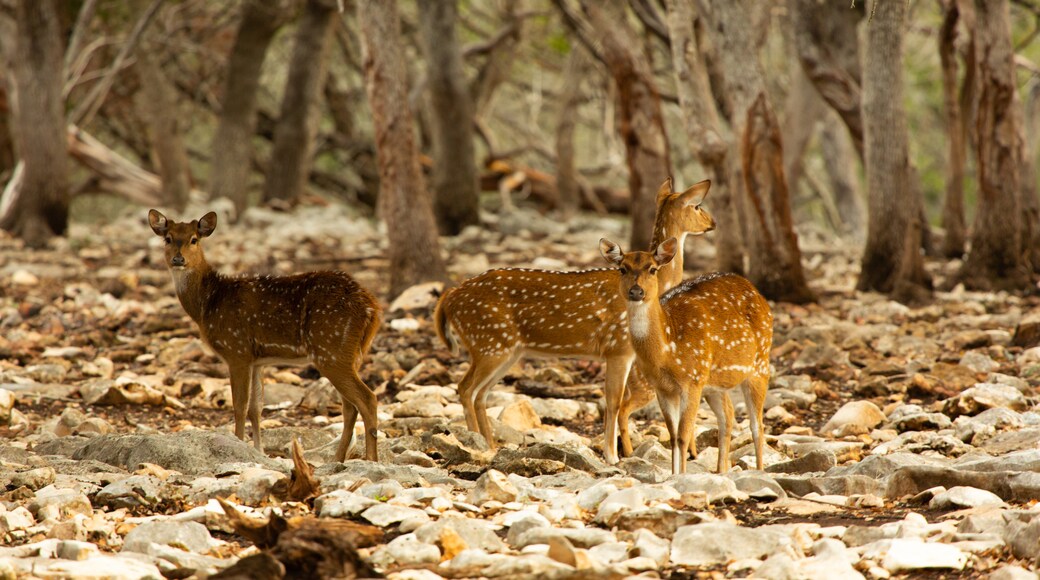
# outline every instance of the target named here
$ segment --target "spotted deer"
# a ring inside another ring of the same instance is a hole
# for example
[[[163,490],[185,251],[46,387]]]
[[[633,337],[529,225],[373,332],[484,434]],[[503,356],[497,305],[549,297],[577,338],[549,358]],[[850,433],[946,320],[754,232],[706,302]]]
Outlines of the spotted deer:
[[[376,396],[358,375],[363,356],[368,351],[381,323],[382,310],[375,298],[346,273],[326,271],[282,276],[252,276],[232,277],[219,274],[205,260],[201,240],[213,234],[218,218],[213,211],[191,222],[172,222],[155,209],[149,211],[149,223],[154,233],[165,240],[165,261],[172,275],[176,293],[185,311],[198,325],[202,340],[225,361],[229,369],[237,437],[245,440],[245,420],[248,412],[255,447],[262,451],[260,435],[260,415],[263,399],[262,366],[272,364],[311,364],[339,390],[343,408],[343,432],[336,454],[337,461],[343,461],[352,443],[355,422],[359,412],[364,422],[367,460],[377,461],[376,435],[377,431]]]
[[[468,428],[483,435],[493,449],[495,442],[486,411],[486,400],[491,388],[498,383],[512,365],[524,356],[579,357],[605,360],[606,376],[604,426],[604,456],[609,463],[617,463],[617,420],[619,406],[634,356],[628,336],[625,301],[617,295],[618,271],[606,268],[572,272],[565,272],[510,268],[491,270],[445,292],[435,308],[435,328],[442,341],[456,353],[460,345],[470,353],[471,365],[458,386]],[[653,238],[658,241],[671,237],[684,240],[687,235],[700,235],[715,228],[714,219],[701,205],[710,187],[710,181],[703,181],[682,192],[673,192],[670,178],[659,188]],[[683,279],[681,251],[678,258],[656,272],[661,285],[669,286]],[[622,428],[623,448],[631,449],[626,424]]]
[[[763,407],[770,376],[769,352],[771,347],[773,317],[768,303],[749,281],[735,274],[713,273],[686,281],[658,296],[659,282],[655,273],[677,255],[677,239],[669,238],[656,246],[652,252],[623,252],[618,245],[605,239],[600,241],[600,250],[607,261],[617,266],[620,281],[615,290],[626,303],[627,319],[638,370],[655,389],[671,440],[673,473],[685,473],[686,452],[692,439],[701,395],[706,394],[713,407],[722,404],[721,395],[712,394],[741,386],[747,404],[751,434],[755,444],[757,469],[762,469],[764,440],[762,432]],[[716,415],[720,417],[718,472],[729,470],[729,434],[732,424],[732,409],[720,416],[720,409],[715,408]]]

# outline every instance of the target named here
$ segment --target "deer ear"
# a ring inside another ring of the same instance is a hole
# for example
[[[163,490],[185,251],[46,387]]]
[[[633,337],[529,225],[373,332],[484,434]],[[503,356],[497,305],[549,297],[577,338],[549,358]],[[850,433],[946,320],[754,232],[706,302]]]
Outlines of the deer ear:
[[[672,180],[669,176],[660,186],[656,197],[658,202],[660,202],[672,194]]]
[[[692,186],[680,194],[678,194],[684,205],[692,205],[696,206],[702,204],[710,188],[711,183],[710,180],[704,180]]]
[[[199,237],[207,237],[212,234],[217,224],[217,215],[211,211],[202,217],[198,222],[197,229],[197,233]]]
[[[673,259],[677,251],[678,246],[676,238],[672,237],[658,245],[654,252],[654,261],[660,266],[668,263]]]
[[[605,238],[600,239],[600,252],[607,261],[615,265],[620,264],[623,258],[623,253],[620,247],[616,244]]]
[[[150,209],[148,215],[149,224],[154,233],[158,236],[163,237],[168,233],[169,227],[169,220],[161,213],[154,209]]]

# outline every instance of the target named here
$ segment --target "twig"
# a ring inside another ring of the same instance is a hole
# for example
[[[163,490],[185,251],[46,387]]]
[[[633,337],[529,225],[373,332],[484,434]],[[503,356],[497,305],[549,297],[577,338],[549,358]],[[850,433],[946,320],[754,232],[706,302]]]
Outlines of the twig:
[[[73,112],[70,119],[71,123],[77,125],[86,125],[97,112],[115,81],[116,74],[121,70],[123,63],[138,44],[145,30],[158,11],[164,0],[153,0],[152,4],[148,7],[138,20],[125,43],[103,79],[93,87],[84,100]]]
[[[69,73],[74,59],[78,52],[83,39],[96,10],[97,0],[86,0],[80,10],[65,54],[64,65],[64,77],[67,85],[69,77]]]

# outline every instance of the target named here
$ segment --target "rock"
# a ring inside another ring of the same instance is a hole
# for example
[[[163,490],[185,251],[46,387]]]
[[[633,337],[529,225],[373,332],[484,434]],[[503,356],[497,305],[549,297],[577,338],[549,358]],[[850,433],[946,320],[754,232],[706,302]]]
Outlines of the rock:
[[[960,360],[959,364],[975,372],[986,373],[993,371],[1000,366],[994,360],[987,355],[977,350],[965,353]]]
[[[801,473],[824,472],[835,466],[837,462],[834,453],[825,449],[818,449],[812,451],[792,460],[768,466],[764,469],[768,473]]]
[[[7,533],[18,530],[24,530],[36,524],[32,514],[24,507],[19,506],[9,511],[0,512],[0,536],[6,535]]]
[[[429,439],[430,443],[441,457],[450,465],[461,464],[465,463],[483,465],[491,461],[493,454],[489,450],[470,446],[460,441],[454,433],[435,433]]]
[[[414,533],[419,540],[425,543],[435,543],[442,538],[445,530],[451,530],[461,539],[466,548],[476,548],[491,553],[503,552],[507,548],[496,533],[497,526],[484,520],[460,517],[446,516],[435,522],[428,523],[416,529]]]
[[[315,475],[320,478],[324,489],[333,489],[339,487],[349,487],[355,482],[363,478],[373,482],[388,480],[396,481],[405,487],[416,487],[430,484],[423,475],[431,473],[428,470],[412,466],[403,466],[359,460],[349,460],[342,463],[335,463],[323,465],[315,470]]]
[[[572,543],[563,536],[554,536],[549,538],[547,556],[552,559],[568,566],[574,567],[578,567],[578,556]]]
[[[1005,505],[999,496],[989,491],[963,486],[957,486],[942,492],[934,496],[929,503],[929,507],[936,509],[951,509],[996,506],[1001,506]]]
[[[424,453],[412,450],[405,450],[405,451],[392,457],[392,463],[399,465],[413,465],[423,467],[436,467],[436,462],[430,457]]]
[[[7,424],[10,422],[11,414],[15,404],[16,400],[14,393],[4,388],[0,388],[0,424]]]
[[[564,537],[574,545],[583,548],[589,548],[607,542],[613,542],[618,541],[612,532],[596,528],[561,528],[535,527],[524,532],[517,540],[514,549],[520,549],[533,544],[548,544],[551,538],[559,536]]]
[[[1009,409],[999,407],[986,410],[974,416],[963,415],[957,418],[953,425],[957,437],[961,440],[976,446],[997,434],[998,431],[1015,430],[1025,425],[1021,414]]]
[[[519,542],[524,533],[532,529],[539,528],[547,528],[551,527],[549,520],[537,512],[527,514],[510,525],[506,540],[509,545],[515,549],[519,549]]]
[[[435,304],[438,298],[442,294],[444,287],[444,282],[429,282],[411,286],[402,292],[391,304],[388,312],[420,310],[428,310]]]
[[[591,473],[597,473],[608,469],[607,465],[603,462],[587,447],[574,445],[555,445],[543,443],[539,443],[518,449],[501,448],[494,457],[491,464],[493,468],[506,473],[517,473],[530,477],[530,465],[546,465],[541,461],[548,460],[558,462],[568,467]],[[525,462],[525,460],[537,460],[533,462]]]
[[[615,515],[622,511],[635,510],[645,507],[646,499],[641,489],[637,487],[630,487],[615,492],[608,495],[598,504],[597,513],[595,520],[598,523],[605,523],[610,522]]]
[[[538,428],[542,425],[540,417],[538,416],[530,402],[525,398],[516,398],[511,403],[504,407],[497,418],[502,423],[521,432],[527,432]]]
[[[829,580],[861,580],[865,577],[853,567],[852,563],[858,561],[858,556],[850,551],[838,540],[825,538],[818,541],[813,545],[813,557],[797,561],[797,576],[804,578],[825,578]],[[765,571],[759,568],[755,574],[766,578]]]
[[[133,475],[110,484],[99,491],[95,497],[95,502],[99,505],[113,509],[124,508],[153,507],[159,501],[162,482],[158,478],[148,475]]]
[[[963,415],[976,415],[985,410],[996,407],[1008,408],[1017,411],[1024,411],[1028,405],[1021,392],[1013,386],[990,383],[979,383],[956,396],[944,402],[943,412],[952,417]]]
[[[55,468],[49,467],[43,467],[15,473],[11,476],[10,485],[13,489],[24,486],[32,490],[37,490],[54,483],[56,476]]]
[[[729,523],[717,522],[682,527],[677,530],[672,542],[670,560],[673,565],[701,567],[713,566],[720,562],[764,557],[791,544],[791,539],[786,533],[770,529],[766,526],[752,529]]]
[[[656,563],[658,567],[663,567],[667,565],[669,560],[671,543],[667,540],[659,537],[649,530],[645,529],[639,529],[633,535],[633,554],[637,556],[647,557],[651,559]]]
[[[361,517],[373,524],[384,528],[393,524],[403,524],[407,521],[413,524],[421,524],[429,521],[430,517],[425,511],[413,508],[379,503],[367,509],[361,513]]]
[[[851,401],[842,406],[821,429],[822,434],[836,438],[867,433],[885,420],[885,415],[875,404],[869,401]]]
[[[89,501],[85,495],[73,489],[58,489],[53,484],[37,490],[34,501],[29,505],[29,511],[39,520],[51,519],[62,520],[69,518],[75,514],[92,515],[93,509]]]
[[[89,579],[93,578],[109,580],[137,580],[143,578],[161,578],[162,576],[158,568],[152,563],[129,557],[99,555],[81,561],[69,560],[61,560],[45,561],[33,571],[35,576],[51,578],[78,578]]]
[[[1034,561],[1040,556],[1040,518],[1034,518],[1027,523],[1017,520],[1012,520],[1008,522],[1004,535],[1005,540],[1012,553],[1017,557],[1025,560]]]
[[[378,548],[372,553],[371,562],[377,566],[385,568],[393,566],[401,567],[429,565],[439,563],[441,556],[441,552],[437,546],[419,541],[414,534],[409,533],[396,538],[385,545]]]
[[[792,370],[796,372],[804,371],[810,369],[819,369],[830,368],[836,366],[849,364],[849,358],[847,353],[828,343],[829,344],[811,344],[802,350],[792,365]]]
[[[1005,565],[986,576],[986,580],[1036,580],[1037,574],[1019,566],[1011,565]]]
[[[515,501],[519,493],[516,488],[503,473],[491,468],[479,477],[469,495],[469,501],[475,505],[481,506],[488,501],[498,501],[504,503]]]
[[[149,545],[153,543],[176,547],[194,553],[203,554],[220,544],[212,538],[205,525],[195,522],[179,522],[166,520],[144,523],[131,530],[125,537],[122,551],[131,552],[147,553]]]
[[[343,489],[338,489],[318,497],[314,500],[314,508],[319,517],[350,518],[358,515],[367,509],[380,503],[377,501]]]
[[[681,494],[693,493],[704,493],[708,503],[739,501],[747,500],[747,494],[739,491],[733,481],[723,476],[710,474],[683,474],[675,476],[665,484],[671,487]]]
[[[864,556],[874,560],[880,560],[884,568],[891,572],[899,572],[926,569],[952,569],[959,570],[963,569],[967,561],[967,555],[955,546],[932,542],[925,542],[919,539],[892,539],[883,540],[871,545],[865,546]]]
[[[16,271],[11,275],[10,282],[16,285],[29,287],[38,285],[40,281],[37,276],[23,269],[21,269]]]
[[[77,460],[96,460],[133,471],[147,462],[189,475],[212,474],[216,466],[228,463],[254,463],[273,470],[280,470],[282,465],[257,451],[253,446],[226,433],[196,430],[169,434],[133,435],[103,435],[92,438],[72,453],[71,458]],[[39,454],[60,453],[63,448],[52,440],[37,447]]]

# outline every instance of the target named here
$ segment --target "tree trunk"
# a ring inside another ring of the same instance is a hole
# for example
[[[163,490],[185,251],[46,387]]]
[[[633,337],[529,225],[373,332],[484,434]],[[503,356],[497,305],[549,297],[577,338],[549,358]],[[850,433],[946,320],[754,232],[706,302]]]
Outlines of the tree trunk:
[[[1037,187],[1037,131],[1040,131],[1040,84],[1034,76],[1030,81],[1026,91],[1027,97],[1025,104],[1023,131],[1025,137],[1022,182],[1022,192],[1025,209],[1025,222],[1024,241],[1026,245],[1024,253],[1033,272],[1040,272],[1040,212]]]
[[[307,0],[295,34],[294,46],[286,81],[278,123],[276,127],[264,192],[264,201],[281,200],[294,204],[303,192],[311,167],[320,112],[319,104],[325,77],[325,62],[335,22],[336,4],[331,0]]]
[[[774,300],[798,303],[810,302],[814,298],[806,283],[792,221],[788,191],[783,166],[783,150],[778,123],[766,91],[760,62],[755,49],[756,41],[747,23],[752,21],[753,0],[715,0],[711,3],[714,37],[725,76],[733,134],[740,139],[741,166],[745,188],[744,205],[744,239],[749,260],[747,276],[765,296]]]
[[[51,237],[63,235],[67,229],[69,197],[68,184],[68,159],[65,140],[64,101],[62,93],[63,55],[60,23],[54,0],[18,0],[15,4],[16,36],[14,40],[14,57],[11,61],[14,92],[14,109],[13,122],[19,153],[23,166],[17,187],[7,189],[0,203],[0,227],[23,239],[29,247],[44,247]]]
[[[1008,2],[1004,0],[975,0],[975,55],[978,86],[976,120],[976,168],[978,187],[978,204],[971,240],[971,248],[960,276],[967,287],[978,289],[1023,289],[1029,286],[1028,264],[1023,259],[1024,210],[1028,207],[1020,197],[1023,159],[1022,110],[1017,94]]]
[[[902,59],[903,28],[906,16],[906,3],[884,0],[871,0],[870,9],[874,15],[867,32],[867,50],[871,56],[863,73],[863,111],[869,214],[867,241],[857,288],[864,291],[873,290],[888,293],[899,287],[901,295],[911,294],[906,284],[926,279],[923,270],[918,271],[912,266],[924,264],[920,260],[909,260],[919,252],[921,227],[914,227],[914,221],[919,219],[922,206],[919,190],[912,186],[908,146],[908,130],[903,106]]]
[[[823,118],[828,108],[820,97],[816,89],[801,68],[796,68],[791,71],[790,86],[784,109],[783,127],[784,145],[784,167],[789,189],[793,197],[797,197],[798,187],[804,171],[804,158],[817,127],[817,122]]]
[[[148,35],[142,50],[138,51],[136,71],[141,84],[136,100],[148,127],[148,136],[154,164],[162,181],[163,203],[180,211],[184,209],[188,201],[191,188],[190,166],[186,149],[183,142],[181,120],[182,116],[179,112],[175,89],[163,70],[160,59],[155,56],[163,54],[158,40],[160,35],[154,31]],[[137,2],[142,9],[146,8],[147,1]]]
[[[10,104],[8,92],[3,82],[0,82],[0,176],[1,176],[13,169],[17,161],[14,142],[13,129],[10,124]],[[5,71],[0,70],[0,78],[6,77]],[[2,58],[3,51],[0,49],[0,58]]]
[[[427,59],[426,71],[431,107],[430,123],[433,155],[432,182],[435,212],[441,233],[451,235],[459,234],[465,226],[479,224],[479,192],[473,129],[474,106],[471,100],[455,31],[457,16],[457,0],[428,0],[417,3],[423,49]]]
[[[372,114],[380,176],[379,208],[388,229],[390,266],[390,295],[395,296],[415,283],[446,278],[430,196],[423,181],[415,139],[412,115],[407,103],[406,70],[396,0],[360,0],[357,9],[362,38],[366,90]]]
[[[663,121],[659,96],[648,59],[638,48],[640,44],[624,18],[624,13],[610,13],[619,6],[611,3],[602,4],[597,0],[582,0],[581,4],[593,29],[602,33],[598,39],[603,57],[615,82],[618,112],[620,117],[619,133],[625,145],[632,204],[631,208],[632,222],[631,248],[648,248],[651,240],[656,203],[656,193],[661,184],[670,177],[670,165],[667,136]]]
[[[945,194],[942,215],[942,223],[945,230],[945,236],[941,250],[943,255],[949,258],[959,258],[963,256],[967,234],[964,209],[964,179],[966,160],[966,143],[965,126],[958,96],[958,68],[956,48],[957,27],[959,19],[958,4],[953,0],[945,0],[943,4],[944,16],[939,35],[939,51],[942,73],[943,105],[946,122],[948,145],[948,151]]]
[[[846,128],[837,113],[828,110],[825,115],[820,135],[820,146],[825,168],[837,211],[842,223],[843,233],[858,242],[864,239],[865,211],[855,170],[856,164],[856,154]]]
[[[723,136],[719,116],[712,94],[707,69],[698,52],[693,26],[694,16],[691,0],[667,0],[668,26],[676,84],[688,145],[711,181],[710,205],[717,221],[716,240],[716,260],[719,271],[743,273],[743,243],[732,198],[743,195],[742,180],[731,179],[735,172],[734,155],[729,154],[734,145]]]
[[[841,117],[848,129],[860,158],[863,158],[864,121],[861,114],[860,66],[857,27],[863,13],[863,2],[851,8],[848,3],[833,1],[803,0],[789,0],[788,4],[799,60],[805,73],[824,99]]]
[[[560,209],[565,219],[576,213],[581,204],[581,187],[577,178],[574,145],[574,135],[579,107],[583,99],[582,84],[590,59],[584,49],[579,46],[574,46],[569,54],[563,79],[560,98],[560,109],[556,132],[556,171],[558,194]]]
[[[262,67],[267,50],[275,34],[289,16],[289,1],[246,0],[243,5],[241,18],[226,69],[226,79],[218,127],[212,143],[213,153],[211,165],[210,192],[212,198],[227,197],[234,202],[236,213],[240,214],[248,205],[248,183],[253,152],[252,141],[256,126],[257,95]]]

